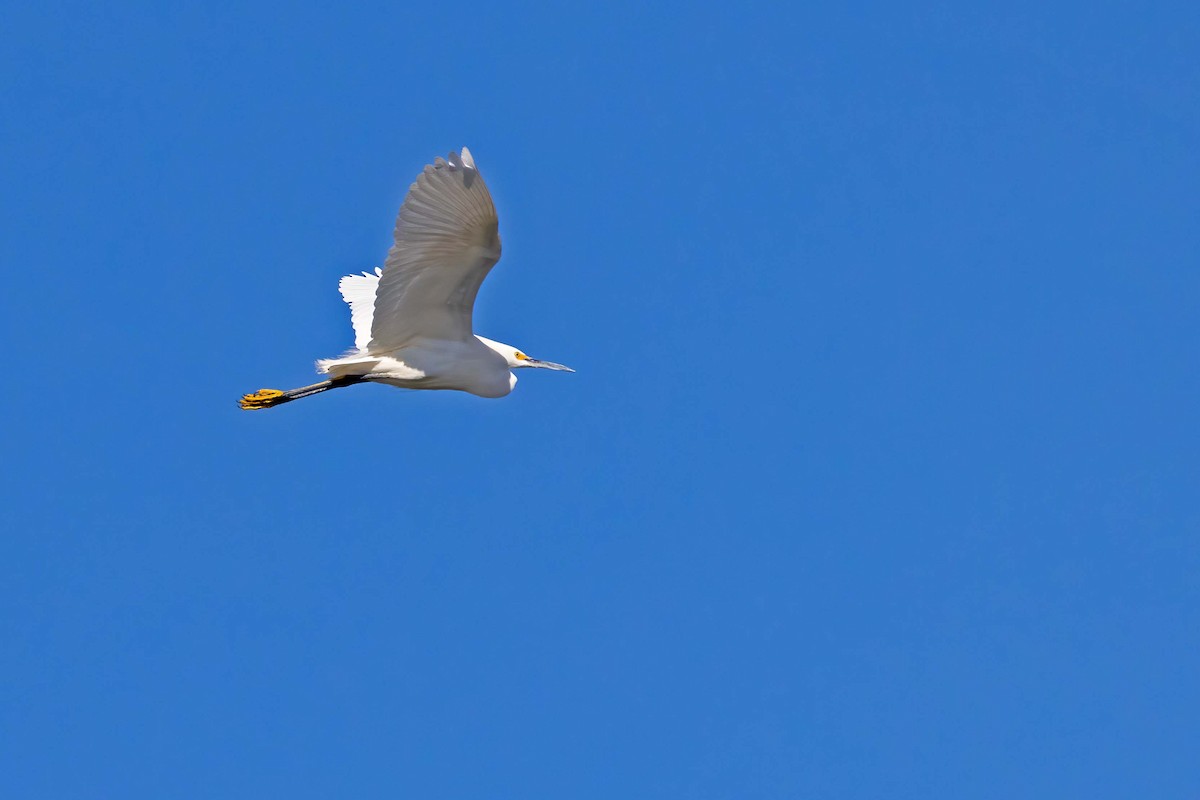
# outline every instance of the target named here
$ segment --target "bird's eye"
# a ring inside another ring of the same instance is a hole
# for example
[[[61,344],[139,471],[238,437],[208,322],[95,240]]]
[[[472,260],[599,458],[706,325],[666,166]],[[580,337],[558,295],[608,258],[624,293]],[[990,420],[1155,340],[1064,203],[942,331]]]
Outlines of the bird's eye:
[[[514,354],[516,359],[521,360],[527,360],[529,356],[519,351]]]

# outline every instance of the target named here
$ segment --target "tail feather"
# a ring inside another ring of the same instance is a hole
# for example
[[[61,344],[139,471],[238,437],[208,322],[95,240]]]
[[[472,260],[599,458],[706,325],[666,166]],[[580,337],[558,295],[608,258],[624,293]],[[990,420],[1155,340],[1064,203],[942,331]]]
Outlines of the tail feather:
[[[343,377],[360,376],[371,372],[374,367],[380,362],[378,357],[363,355],[356,351],[351,351],[338,358],[316,360],[316,367],[318,372],[331,375],[334,380]]]

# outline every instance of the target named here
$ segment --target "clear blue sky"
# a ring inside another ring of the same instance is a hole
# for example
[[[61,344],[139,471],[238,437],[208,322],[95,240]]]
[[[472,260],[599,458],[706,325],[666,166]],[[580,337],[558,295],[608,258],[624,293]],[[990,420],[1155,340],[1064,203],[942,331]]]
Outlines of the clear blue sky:
[[[1200,443],[1197,311],[1200,307],[1200,14],[1195,3],[812,4],[465,4],[23,4],[8,9],[0,39],[0,254],[4,266],[3,531],[0,541],[0,795],[7,798],[1195,798],[1200,790]],[[312,382],[312,362],[353,344],[337,278],[382,263],[399,201],[423,163],[468,144],[496,197],[506,253],[479,295],[477,331],[578,369],[578,374],[528,372],[505,400],[357,386],[260,414],[237,410],[242,391]]]

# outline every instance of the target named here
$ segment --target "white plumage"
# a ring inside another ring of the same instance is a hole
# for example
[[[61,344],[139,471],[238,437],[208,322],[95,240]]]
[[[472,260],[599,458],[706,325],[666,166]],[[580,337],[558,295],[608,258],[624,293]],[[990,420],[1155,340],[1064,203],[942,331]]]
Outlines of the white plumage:
[[[501,254],[498,222],[491,196],[466,147],[425,167],[410,188],[397,217],[392,245],[382,270],[343,277],[338,288],[350,308],[356,347],[342,357],[317,361],[318,370],[331,376],[328,381],[287,391],[265,389],[243,396],[240,406],[247,409],[265,408],[364,380],[415,389],[456,389],[488,398],[508,395],[517,380],[510,370],[528,366],[573,372],[562,365],[530,358],[516,348],[472,334],[472,311],[480,285]]]
[[[344,300],[351,307],[351,320],[355,336],[355,348],[361,351],[365,351],[371,339],[371,328],[375,302],[375,295],[382,269],[377,267],[374,274],[367,273],[345,276],[339,281],[339,290]]]

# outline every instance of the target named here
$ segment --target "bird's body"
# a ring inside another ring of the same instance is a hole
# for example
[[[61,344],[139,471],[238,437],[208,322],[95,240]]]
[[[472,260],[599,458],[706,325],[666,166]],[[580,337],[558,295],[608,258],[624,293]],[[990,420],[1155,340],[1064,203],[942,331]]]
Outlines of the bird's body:
[[[355,376],[402,388],[425,389],[454,389],[489,398],[506,396],[516,384],[516,376],[512,374],[505,358],[476,338],[465,341],[430,339],[419,337],[390,354],[371,356],[352,354],[342,358],[319,361],[319,369],[334,379]]]
[[[506,396],[518,381],[511,369],[531,366],[572,372],[562,365],[531,359],[516,348],[472,334],[472,310],[479,286],[501,254],[498,225],[492,199],[467,149],[427,166],[411,187],[397,218],[394,243],[382,270],[342,278],[338,288],[350,307],[356,347],[341,357],[317,361],[318,370],[330,376],[327,381],[288,391],[265,389],[243,396],[240,405],[246,409],[266,408],[333,388],[369,381],[410,389],[453,389],[489,398]]]

